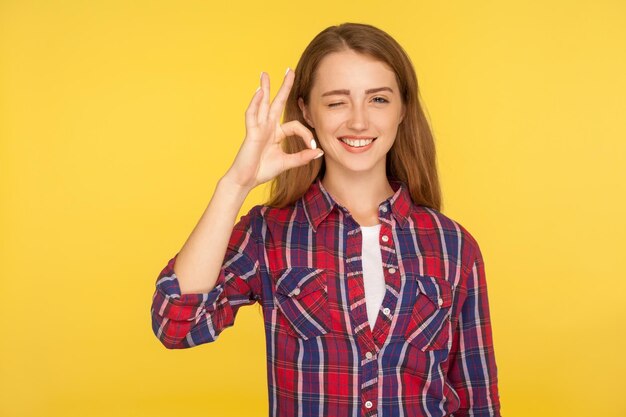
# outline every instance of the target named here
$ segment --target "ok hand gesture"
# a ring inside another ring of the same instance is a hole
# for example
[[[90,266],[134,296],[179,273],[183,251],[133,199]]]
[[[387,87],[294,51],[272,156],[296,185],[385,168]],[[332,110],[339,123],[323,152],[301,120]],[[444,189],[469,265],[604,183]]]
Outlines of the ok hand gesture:
[[[280,89],[270,106],[270,86],[269,75],[262,71],[261,76],[261,86],[254,95],[245,113],[246,131],[246,136],[231,167],[226,174],[235,184],[245,188],[251,189],[272,179],[285,170],[306,164],[316,157],[322,156],[323,151],[316,149],[312,132],[300,122],[296,120],[281,124],[280,121],[295,75],[292,70],[288,69]],[[305,143],[308,149],[292,154],[287,154],[282,150],[281,143],[287,136],[299,136]]]

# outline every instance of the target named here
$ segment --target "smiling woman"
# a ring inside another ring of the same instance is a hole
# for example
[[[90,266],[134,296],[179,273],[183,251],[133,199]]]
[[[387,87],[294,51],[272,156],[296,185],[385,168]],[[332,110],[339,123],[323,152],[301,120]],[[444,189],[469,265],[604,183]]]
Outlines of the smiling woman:
[[[296,69],[296,77],[285,106],[285,120],[296,120],[309,128],[326,154],[324,158],[280,173],[274,180],[268,205],[282,207],[294,203],[316,179],[321,179],[336,199],[352,210],[364,211],[360,206],[350,205],[350,201],[366,198],[358,189],[350,175],[357,173],[359,183],[370,188],[373,184],[380,192],[365,204],[373,207],[381,196],[387,196],[392,192],[385,178],[401,180],[407,187],[414,202],[441,211],[441,194],[436,165],[436,154],[433,136],[420,102],[416,74],[409,57],[401,46],[388,34],[370,25],[348,23],[328,28],[319,33],[305,49]],[[294,137],[284,141],[284,150],[291,155],[306,148]],[[375,213],[361,213],[361,218],[368,217],[376,224]],[[358,139],[374,139],[381,138],[373,142],[349,142]],[[352,189],[352,196],[342,195]],[[334,171],[330,176],[326,175],[327,170]]]
[[[263,312],[267,345],[268,394],[271,416],[493,416],[501,415],[484,265],[478,243],[462,225],[442,214],[433,138],[418,99],[417,80],[410,60],[398,43],[384,31],[367,24],[346,23],[323,30],[306,48],[294,72],[288,69],[275,99],[270,103],[270,78],[262,72],[261,83],[246,112],[246,136],[231,167],[220,180],[207,209],[180,251],[171,258],[157,279],[151,307],[152,330],[167,349],[187,348],[215,341],[223,330],[234,324],[239,307],[259,303]],[[271,201],[253,207],[232,226],[246,196],[254,187],[272,180]]]

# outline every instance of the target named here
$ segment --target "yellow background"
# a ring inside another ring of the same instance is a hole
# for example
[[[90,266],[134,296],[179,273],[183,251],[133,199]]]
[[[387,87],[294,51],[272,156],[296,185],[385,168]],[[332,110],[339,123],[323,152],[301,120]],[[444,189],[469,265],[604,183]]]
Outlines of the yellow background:
[[[436,137],[445,206],[443,212],[465,226],[479,240],[485,258],[502,408],[504,416],[626,416],[625,275],[623,271],[626,230],[625,166],[626,142],[626,5],[623,1],[409,2],[360,0],[352,2],[320,1],[309,2],[17,1],[0,1],[0,264],[0,416],[265,416],[268,410],[263,326],[257,306],[241,309],[235,326],[225,331],[217,342],[179,351],[166,350],[152,333],[149,311],[156,276],[183,244],[208,203],[217,180],[227,171],[245,134],[244,113],[262,71],[270,73],[274,95],[287,66],[294,68],[304,47],[323,28],[346,21],[371,23],[389,32],[407,49],[415,65],[423,99]],[[240,214],[264,200],[268,189],[259,186],[248,198]]]

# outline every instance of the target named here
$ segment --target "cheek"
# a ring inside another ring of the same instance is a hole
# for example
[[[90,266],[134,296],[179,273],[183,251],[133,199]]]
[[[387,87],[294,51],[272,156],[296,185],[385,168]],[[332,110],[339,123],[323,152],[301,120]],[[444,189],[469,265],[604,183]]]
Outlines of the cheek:
[[[392,131],[397,130],[401,121],[401,114],[398,112],[390,112],[385,115],[381,115],[381,118],[379,120],[379,126],[383,127],[387,131]]]
[[[324,114],[322,115],[318,115],[316,119],[316,130],[320,133],[331,134],[335,132],[342,124],[342,120],[340,116],[336,114]]]

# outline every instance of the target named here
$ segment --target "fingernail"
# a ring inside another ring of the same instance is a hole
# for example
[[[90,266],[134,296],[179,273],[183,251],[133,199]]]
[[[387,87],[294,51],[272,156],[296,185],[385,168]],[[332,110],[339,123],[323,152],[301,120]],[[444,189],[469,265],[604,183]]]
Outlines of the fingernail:
[[[255,92],[258,92],[261,88],[262,87],[258,86]]]
[[[311,143],[311,149],[316,149],[317,147],[316,143],[314,139],[311,139],[310,145]]]
[[[260,75],[260,80],[262,80],[263,70]]]
[[[324,153],[322,150],[321,153],[312,159],[317,159],[321,157]]]
[[[287,69],[285,73],[285,75],[287,75],[290,69],[288,66]]]

